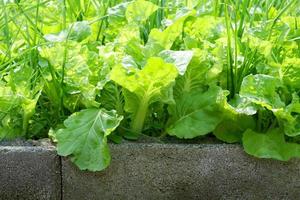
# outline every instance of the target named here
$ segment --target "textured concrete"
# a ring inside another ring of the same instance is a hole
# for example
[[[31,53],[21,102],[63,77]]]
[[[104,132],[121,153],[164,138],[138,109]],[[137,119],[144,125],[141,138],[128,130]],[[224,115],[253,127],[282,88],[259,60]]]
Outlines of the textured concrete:
[[[56,154],[54,147],[41,147],[19,146],[0,146],[0,200],[56,200],[61,199],[61,178],[60,169],[61,171],[60,159]]]
[[[249,156],[244,153],[240,146],[236,145],[208,144],[199,145],[195,144],[186,145],[182,144],[137,144],[128,143],[119,145],[111,145],[111,152],[113,157],[112,162],[109,168],[103,172],[95,173],[79,171],[68,159],[62,159],[63,185],[63,199],[69,200],[126,199],[180,199],[252,199],[291,199],[293,200],[300,199],[300,160],[294,160],[286,163],[272,160],[267,160],[257,159]]]

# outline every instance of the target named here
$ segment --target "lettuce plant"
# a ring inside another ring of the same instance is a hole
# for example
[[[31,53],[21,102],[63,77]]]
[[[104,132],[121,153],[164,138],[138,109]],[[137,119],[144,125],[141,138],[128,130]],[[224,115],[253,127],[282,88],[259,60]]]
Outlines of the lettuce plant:
[[[37,139],[49,136],[57,145],[58,155],[67,156],[82,170],[100,171],[106,168],[110,163],[109,142],[121,143],[123,139],[137,140],[141,135],[153,136],[162,142],[170,137],[185,139],[202,138],[208,135],[226,143],[240,143],[248,154],[262,158],[271,158],[284,161],[300,156],[300,9],[300,2],[296,0],[258,1],[254,0],[240,1],[221,0],[199,1],[194,0],[184,1],[160,0],[64,1],[34,0],[20,1],[0,0],[0,140],[21,137],[28,139]]]

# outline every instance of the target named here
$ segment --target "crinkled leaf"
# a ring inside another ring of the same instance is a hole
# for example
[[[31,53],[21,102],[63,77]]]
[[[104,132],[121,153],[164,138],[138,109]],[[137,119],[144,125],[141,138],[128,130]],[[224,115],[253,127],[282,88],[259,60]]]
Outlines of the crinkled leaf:
[[[16,96],[10,87],[0,86],[0,112],[2,113],[6,113],[10,110],[16,106],[18,106],[20,104],[21,100],[18,96]]]
[[[177,37],[182,33],[185,20],[189,17],[195,14],[194,12],[190,12],[180,17],[171,25],[164,30],[162,31],[158,29],[152,29],[149,35],[149,38],[147,43],[145,47],[144,54],[148,57],[154,56],[156,55],[163,50],[169,50],[172,46]]]
[[[117,115],[115,111],[107,111],[104,109],[97,109],[91,108],[72,114],[64,123],[65,128],[60,129],[56,132],[57,148],[58,154],[62,156],[71,156],[71,160],[82,170],[99,171],[105,169],[109,165],[111,158],[109,152],[109,148],[107,144],[107,136],[118,127],[119,124],[123,117]]]
[[[135,22],[138,23],[146,21],[152,13],[154,13],[158,8],[158,6],[148,1],[140,0],[136,0],[132,2],[127,6],[126,14],[126,18],[129,23],[131,22]]]
[[[261,158],[271,158],[283,161],[286,161],[294,157],[300,157],[300,145],[295,143],[289,143],[285,141],[284,137],[284,133],[278,129],[273,129],[269,131],[266,133],[258,133],[253,131],[249,129],[244,133],[243,138],[243,145],[246,152],[251,155]]]
[[[64,82],[65,86],[64,89],[65,93],[64,104],[71,112],[75,111],[80,105],[84,105],[86,107],[96,107],[100,104],[95,101],[97,90],[102,88],[101,87],[97,87],[99,82],[103,81],[106,83],[105,75],[102,75],[103,69],[106,67],[97,67],[98,63],[98,57],[94,53],[89,51],[87,47],[75,42],[69,41],[66,47],[65,46],[58,43],[50,47],[45,47],[40,50],[40,53],[43,58],[47,59],[50,65],[46,65],[46,69],[43,76],[49,80],[55,80],[56,77],[53,77],[50,72],[53,71],[58,74],[59,80],[63,73],[64,75]],[[64,62],[63,55],[66,48],[68,48],[64,70],[63,72],[62,66]],[[47,90],[48,96],[53,96],[52,99],[53,102],[57,102],[55,95],[51,95],[51,89]]]
[[[111,74],[110,78],[118,84],[123,87],[123,92],[125,100],[125,110],[130,113],[132,113],[132,130],[135,134],[139,134],[142,130],[143,125],[148,109],[149,105],[153,103],[158,101],[168,103],[173,101],[172,90],[171,86],[175,79],[178,74],[176,67],[173,64],[165,63],[161,58],[153,57],[148,59],[147,63],[143,69],[141,70],[134,68],[124,68],[123,66],[119,65],[113,68]]]
[[[197,90],[201,92],[206,88],[208,84],[212,84],[212,82],[208,76],[209,70],[211,69],[212,65],[211,66],[211,61],[207,52],[199,49],[194,49],[193,52],[193,56],[190,62],[185,71],[184,75],[180,76],[176,79],[176,84],[174,88],[174,95],[175,97],[179,97],[186,93]]]
[[[205,16],[201,17],[196,17],[186,23],[184,27],[184,32],[185,34],[184,41],[187,48],[199,47],[200,44],[204,41],[208,41],[213,42],[218,38],[220,38],[225,30],[226,30],[224,26],[225,26],[224,19],[220,17],[203,15]]]
[[[160,100],[169,100],[162,97],[166,97],[163,94],[163,89],[169,86],[175,79],[178,74],[177,70],[173,64],[165,63],[161,58],[153,57],[148,59],[147,63],[143,69],[139,70],[135,68],[126,69],[120,65],[117,66],[112,70],[110,78],[114,81],[120,85],[125,89],[134,94],[140,99],[147,99],[148,103],[151,103]],[[134,110],[138,106],[134,106]]]
[[[282,86],[282,84],[279,79],[272,76],[261,74],[258,74],[254,75],[249,75],[244,78],[242,83],[240,92],[240,96],[246,98],[252,102],[256,104],[267,108],[270,110],[274,108],[280,108],[285,106],[285,105],[281,100],[279,94],[277,93],[277,89]]]
[[[273,111],[277,119],[279,124],[283,129],[286,135],[292,137],[294,137],[300,135],[300,103],[298,95],[295,93],[294,92],[292,102],[287,106],[286,107],[281,109],[277,109]]]
[[[180,75],[183,75],[192,59],[193,55],[193,51],[178,51],[166,50],[159,53],[159,56],[164,59],[165,62],[172,63],[176,66],[178,70]]]
[[[283,63],[282,66],[282,73],[283,81],[288,85],[294,90],[299,90],[300,88],[300,58],[286,58]]]

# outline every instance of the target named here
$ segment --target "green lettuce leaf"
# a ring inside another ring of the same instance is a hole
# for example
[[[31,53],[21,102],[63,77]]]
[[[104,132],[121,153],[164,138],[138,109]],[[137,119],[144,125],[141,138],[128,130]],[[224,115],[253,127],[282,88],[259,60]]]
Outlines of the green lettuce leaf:
[[[176,99],[176,105],[169,105],[169,111],[170,115],[169,126],[167,129],[167,133],[176,137],[188,139],[207,134],[213,131],[216,127],[223,119],[223,114],[219,105],[221,103],[223,103],[225,96],[221,88],[216,86],[212,86],[204,93],[196,91],[197,92],[184,93]]]
[[[283,63],[281,68],[283,80],[285,83],[286,84],[291,87],[291,89],[296,91],[300,89],[300,58],[293,57],[295,58],[286,58]]]
[[[287,106],[285,108],[279,109],[274,110],[274,114],[276,117],[280,126],[282,127],[286,135],[292,137],[299,136],[300,134],[300,105],[299,96],[295,93],[294,92],[292,102]]]
[[[285,105],[282,101],[278,93],[277,94],[277,89],[283,85],[279,79],[272,76],[261,74],[257,74],[255,75],[249,75],[244,78],[242,83],[240,92],[240,96],[245,98],[256,104],[266,108],[270,110],[284,107]]]
[[[138,134],[142,132],[143,126],[148,110],[148,108],[152,103],[160,101],[161,102],[169,103],[173,100],[171,87],[175,80],[178,74],[176,67],[173,64],[165,63],[161,58],[153,57],[148,59],[147,63],[142,70],[134,68],[125,68],[120,65],[118,65],[112,69],[110,78],[115,82],[123,87],[123,92],[125,99],[125,111],[126,111],[132,114],[131,120],[132,118],[131,130],[133,133]]]
[[[191,60],[189,61],[188,66],[183,65],[176,67],[179,68],[180,73],[184,72],[184,74],[180,76],[176,79],[176,84],[174,88],[174,95],[175,97],[179,96],[179,97],[183,95],[183,93],[189,93],[189,92],[197,90],[201,92],[210,84],[214,83],[209,75],[209,74],[212,67],[211,61],[207,52],[199,49],[194,49],[193,52],[193,56]],[[184,63],[187,63],[189,59],[188,55],[190,51],[186,51],[185,56],[186,54],[186,62]],[[177,61],[174,65],[178,65]],[[167,51],[162,51],[165,52],[169,52]],[[163,53],[164,57],[167,57],[164,55]],[[170,60],[169,57],[168,60]]]
[[[218,139],[228,143],[233,143],[242,141],[242,137],[245,130],[250,129],[254,129],[256,125],[254,119],[250,116],[237,114],[234,118],[228,119],[223,120],[216,128],[213,132],[214,134]]]
[[[173,44],[177,37],[179,37],[183,31],[183,26],[186,19],[191,16],[195,15],[195,12],[191,11],[193,12],[189,12],[175,20],[175,22],[162,31],[156,28],[152,29],[149,35],[149,38],[144,50],[144,55],[147,57],[155,56],[160,52],[164,50],[170,50]]]
[[[57,151],[59,155],[64,156],[71,156],[71,160],[82,170],[99,171],[105,169],[109,164],[111,159],[107,142],[107,136],[113,132],[117,128],[123,117],[117,115],[115,111],[107,111],[104,109],[97,109],[91,108],[73,114],[65,120],[64,124],[65,128],[58,130],[55,134],[57,142]]]
[[[5,79],[6,83],[1,83],[0,90],[0,104],[1,102],[0,111],[1,118],[0,127],[0,138],[11,138],[27,136],[29,126],[31,122],[31,119],[35,112],[37,102],[41,94],[41,91],[43,87],[43,84],[38,77],[37,78],[33,68],[25,65],[21,66],[17,66],[9,72]]]
[[[253,131],[249,129],[244,133],[243,138],[243,145],[246,152],[251,155],[261,158],[271,158],[283,161],[286,161],[292,158],[296,157],[300,157],[300,145],[295,143],[289,143],[285,141],[283,132],[278,129],[274,129],[270,130],[266,133],[258,133]]]
[[[140,0],[136,0],[132,2],[127,6],[126,14],[126,18],[129,23],[134,22],[138,23],[146,21],[152,13],[154,13],[158,8],[158,6],[148,1]]]
[[[75,41],[80,42],[84,40],[89,37],[92,33],[91,27],[87,21],[81,21],[79,22],[75,22],[69,25],[69,28],[60,32],[57,34],[48,34],[44,36],[45,39],[50,42],[62,42],[68,39],[70,40],[74,40]]]
[[[60,102],[58,91],[62,89],[60,85],[54,88],[50,83],[57,81],[57,84],[60,84],[62,75],[64,78],[64,86],[63,90],[64,94],[64,106],[72,112],[76,111],[79,107],[98,107],[99,103],[95,101],[98,90],[102,87],[98,87],[98,83],[108,81],[102,75],[102,67],[97,67],[98,63],[98,55],[94,52],[90,51],[87,47],[76,42],[69,41],[66,46],[61,43],[56,43],[51,46],[41,48],[40,53],[42,57],[48,61],[45,66],[45,70],[43,74],[44,79],[46,79],[46,87],[45,91],[53,104]],[[63,56],[66,47],[67,49],[65,66],[62,68],[64,61]]]
[[[159,53],[159,56],[164,59],[165,62],[172,63],[176,66],[178,70],[180,75],[183,75],[187,69],[187,68],[193,57],[193,51],[178,51],[166,50]]]

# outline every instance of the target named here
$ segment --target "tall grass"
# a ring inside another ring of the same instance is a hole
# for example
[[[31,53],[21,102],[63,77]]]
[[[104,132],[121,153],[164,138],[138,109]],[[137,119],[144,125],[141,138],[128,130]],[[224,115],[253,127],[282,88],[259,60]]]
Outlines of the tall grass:
[[[64,0],[60,1],[46,0],[36,0],[16,1],[0,0],[0,72],[13,70],[17,65],[24,65],[29,66],[35,69],[34,76],[44,76],[41,72],[40,59],[38,48],[47,43],[44,38],[44,34],[53,33],[50,26],[57,32],[66,28],[73,22],[87,20],[97,28],[96,34],[94,38],[95,42],[104,45],[106,41],[105,34],[105,30],[109,27],[108,10],[112,7],[125,1],[117,0]],[[207,13],[216,17],[224,17],[226,23],[227,43],[225,68],[227,72],[227,88],[231,93],[232,98],[237,92],[238,94],[243,77],[253,72],[255,66],[261,59],[256,50],[243,45],[244,34],[245,28],[251,28],[258,21],[264,24],[272,24],[268,30],[268,36],[271,37],[275,27],[280,18],[288,12],[299,16],[299,8],[300,4],[298,0],[202,0],[196,1],[180,0],[176,1],[170,0],[150,0],[160,7],[146,22],[140,26],[141,38],[146,44],[151,29],[156,28],[163,28],[162,20],[169,18],[169,10],[185,7],[197,9],[199,15]],[[64,77],[64,72],[68,51],[66,42],[63,56],[62,69],[62,74],[58,75],[53,68],[49,66],[53,81],[52,90],[57,92],[60,104],[53,109],[59,110],[60,115],[63,115]],[[243,62],[239,63],[238,57],[241,52],[244,57]],[[56,8],[58,13],[52,13],[48,10],[51,5],[55,11]],[[275,17],[270,16],[275,8],[278,11]],[[261,13],[258,15],[253,13]]]
[[[270,28],[266,28],[263,30],[268,32],[268,39],[270,40],[274,28],[279,19],[287,12],[295,12],[295,10],[288,10],[295,7],[297,0],[283,1],[267,0],[263,1],[253,0],[238,1],[230,0],[215,0],[213,5],[214,7],[214,16],[224,16],[226,25],[227,39],[227,45],[226,68],[225,66],[227,77],[227,88],[230,92],[230,98],[232,98],[239,92],[243,77],[254,72],[256,64],[260,62],[262,58],[258,54],[256,49],[251,49],[243,44],[243,37],[245,28],[251,28],[257,20],[263,25],[271,24]],[[278,11],[276,17],[270,19],[270,14],[274,8]],[[244,59],[242,63],[238,62],[239,53],[243,53]],[[258,17],[255,13],[261,13]]]

